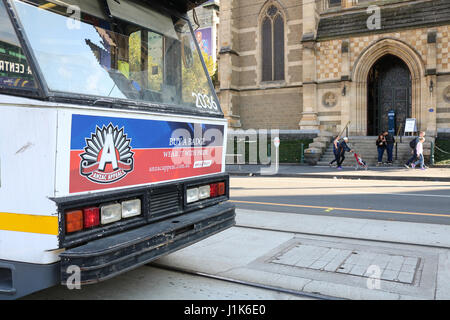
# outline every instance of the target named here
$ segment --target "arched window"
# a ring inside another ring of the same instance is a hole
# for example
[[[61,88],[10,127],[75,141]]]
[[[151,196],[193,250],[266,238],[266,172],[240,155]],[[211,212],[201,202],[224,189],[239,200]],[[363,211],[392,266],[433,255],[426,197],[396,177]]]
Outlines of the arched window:
[[[284,22],[283,15],[277,7],[272,5],[268,7],[263,17],[262,22],[262,81],[275,81],[284,80],[285,76],[285,60],[284,53],[285,55],[284,40]]]

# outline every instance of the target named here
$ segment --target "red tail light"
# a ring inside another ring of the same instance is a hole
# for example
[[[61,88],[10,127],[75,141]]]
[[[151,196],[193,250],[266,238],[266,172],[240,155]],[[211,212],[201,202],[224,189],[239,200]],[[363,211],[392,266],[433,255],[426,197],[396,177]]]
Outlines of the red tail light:
[[[218,195],[218,184],[216,183],[210,185],[210,196],[211,198],[219,196]]]
[[[85,208],[83,211],[84,217],[84,228],[89,228],[97,226],[100,224],[100,211],[98,207],[93,207],[89,208]]]

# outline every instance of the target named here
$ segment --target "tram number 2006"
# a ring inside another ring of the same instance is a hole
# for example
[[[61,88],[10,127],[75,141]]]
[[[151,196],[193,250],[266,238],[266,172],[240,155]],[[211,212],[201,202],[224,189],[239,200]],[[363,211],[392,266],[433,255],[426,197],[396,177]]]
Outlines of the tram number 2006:
[[[196,104],[197,108],[206,109],[211,109],[218,110],[218,107],[212,96],[210,98],[208,95],[199,93],[194,93],[193,91],[192,96],[196,98]]]

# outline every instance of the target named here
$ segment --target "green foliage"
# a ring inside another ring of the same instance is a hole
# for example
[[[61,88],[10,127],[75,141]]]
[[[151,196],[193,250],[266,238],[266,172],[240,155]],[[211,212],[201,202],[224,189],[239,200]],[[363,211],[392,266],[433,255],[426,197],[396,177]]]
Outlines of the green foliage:
[[[281,140],[279,150],[279,159],[280,163],[300,163],[302,154],[301,153],[302,149],[301,145],[303,144],[303,151],[308,148],[309,144],[314,141],[311,139],[303,139],[299,140]],[[250,143],[246,141],[245,146],[245,163],[248,164],[250,159],[249,155]],[[257,145],[258,163],[260,163],[259,154],[260,146],[259,137],[257,143]],[[238,152],[237,147],[237,143],[235,140],[234,145],[234,153],[237,154]],[[271,151],[270,141],[268,141],[267,151],[269,155]],[[237,163],[237,156],[234,162]],[[233,152],[230,150],[230,154]]]
[[[450,154],[447,154],[450,153],[450,139],[436,139],[436,146],[445,151],[449,153],[446,153],[442,152],[437,149],[435,149],[435,164],[438,165],[450,165]]]
[[[301,144],[303,144],[303,152],[309,145],[314,140],[310,139],[306,139],[304,140],[288,140],[280,142],[280,163],[300,163],[301,157]]]

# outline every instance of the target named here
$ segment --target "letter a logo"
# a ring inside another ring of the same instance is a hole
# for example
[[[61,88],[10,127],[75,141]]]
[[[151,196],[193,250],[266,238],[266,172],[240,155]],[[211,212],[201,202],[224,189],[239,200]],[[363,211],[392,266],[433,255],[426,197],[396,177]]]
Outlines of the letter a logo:
[[[115,182],[125,177],[129,172],[133,171],[134,159],[134,153],[132,152],[131,141],[124,132],[124,128],[119,129],[116,125],[115,128],[111,123],[107,126],[97,127],[94,133],[92,133],[90,138],[86,138],[86,146],[84,149],[85,152],[80,155],[81,159],[80,166],[80,174],[86,177],[93,182],[106,184]]]
[[[103,148],[101,157],[99,163],[99,170],[104,171],[107,163],[111,163],[114,171],[118,169],[117,155],[116,157],[115,147],[113,139],[113,135],[110,127],[109,130],[106,136],[105,141]]]

